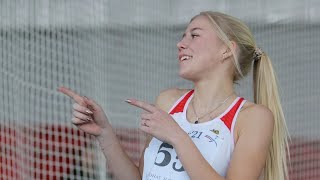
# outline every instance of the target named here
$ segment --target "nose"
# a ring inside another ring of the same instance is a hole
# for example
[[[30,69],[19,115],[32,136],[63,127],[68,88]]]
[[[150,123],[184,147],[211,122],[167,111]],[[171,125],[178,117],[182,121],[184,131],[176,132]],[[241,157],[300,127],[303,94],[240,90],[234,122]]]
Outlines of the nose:
[[[180,52],[182,49],[186,49],[187,47],[186,43],[184,42],[184,38],[182,39],[177,43],[177,47]]]

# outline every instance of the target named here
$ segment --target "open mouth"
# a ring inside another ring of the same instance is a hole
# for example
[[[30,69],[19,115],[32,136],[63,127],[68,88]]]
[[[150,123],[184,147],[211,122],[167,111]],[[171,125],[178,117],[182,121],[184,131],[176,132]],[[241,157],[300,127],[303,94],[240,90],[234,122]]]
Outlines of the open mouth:
[[[185,55],[181,57],[180,60],[181,61],[183,61],[188,60],[192,58],[192,56]]]

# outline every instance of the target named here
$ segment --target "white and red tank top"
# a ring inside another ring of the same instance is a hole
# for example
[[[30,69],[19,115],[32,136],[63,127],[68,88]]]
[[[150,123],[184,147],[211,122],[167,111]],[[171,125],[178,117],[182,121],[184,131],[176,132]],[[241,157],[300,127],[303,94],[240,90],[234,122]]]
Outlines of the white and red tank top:
[[[246,100],[241,97],[237,97],[227,109],[227,110],[217,117],[209,121],[201,123],[195,124],[189,122],[186,117],[186,111],[191,99],[192,99],[194,90],[191,90],[177,100],[169,112],[169,113],[184,131],[189,134],[190,137],[203,156],[207,161],[221,176],[225,177],[226,175],[229,164],[234,147],[233,129],[239,112]],[[143,180],[188,180],[190,179],[187,173],[184,169],[172,145],[161,141],[153,137],[145,151],[144,156],[144,163]]]

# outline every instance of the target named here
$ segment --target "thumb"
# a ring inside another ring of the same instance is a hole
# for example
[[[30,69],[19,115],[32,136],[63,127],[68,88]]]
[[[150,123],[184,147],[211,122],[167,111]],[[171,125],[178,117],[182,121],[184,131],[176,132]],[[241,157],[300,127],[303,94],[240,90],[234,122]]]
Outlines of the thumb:
[[[85,96],[84,97],[84,104],[85,102],[87,106],[90,110],[94,111],[97,111],[100,106],[94,101]]]
[[[102,108],[101,108],[99,104],[98,104],[93,100],[86,97],[84,97],[84,100],[87,105],[87,108],[91,110],[93,113],[92,115],[94,120],[97,124],[98,125],[102,128],[103,128],[107,127],[108,123],[108,119]]]

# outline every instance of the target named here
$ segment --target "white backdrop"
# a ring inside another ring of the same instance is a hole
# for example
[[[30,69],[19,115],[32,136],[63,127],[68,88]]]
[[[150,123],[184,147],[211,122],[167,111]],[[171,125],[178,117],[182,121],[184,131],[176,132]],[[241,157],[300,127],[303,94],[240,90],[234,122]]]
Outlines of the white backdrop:
[[[178,67],[176,43],[180,38],[190,18],[204,10],[221,11],[244,20],[252,30],[259,46],[271,57],[278,75],[282,102],[291,137],[309,141],[320,140],[320,123],[319,119],[320,85],[319,81],[320,55],[320,1],[315,0],[255,1],[216,1],[211,0],[201,1],[164,0],[160,1],[150,0],[129,1],[107,0],[88,1],[64,0],[55,1],[43,0],[8,1],[2,0],[0,4],[0,96],[2,100],[0,104],[0,125],[14,127],[19,126],[40,127],[49,124],[63,124],[73,128],[70,122],[71,112],[71,101],[57,92],[56,88],[62,85],[69,87],[84,95],[93,98],[101,104],[107,113],[112,124],[116,127],[136,128],[139,124],[139,110],[128,106],[123,100],[130,97],[141,99],[152,103],[161,90],[172,87],[191,88],[192,84],[178,77]],[[252,79],[248,77],[235,86],[239,94],[252,101]]]

